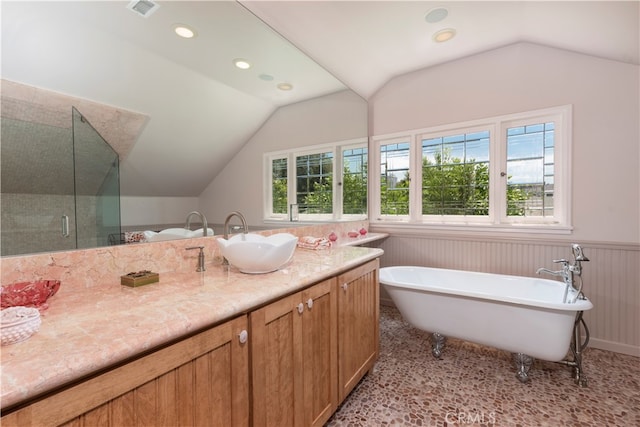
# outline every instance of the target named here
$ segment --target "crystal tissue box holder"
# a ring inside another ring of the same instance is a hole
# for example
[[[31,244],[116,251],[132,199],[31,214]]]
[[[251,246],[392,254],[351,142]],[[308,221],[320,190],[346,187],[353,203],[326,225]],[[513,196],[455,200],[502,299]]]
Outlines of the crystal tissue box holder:
[[[159,281],[159,274],[146,270],[136,272],[132,272],[125,275],[121,276],[121,285],[132,287],[136,287],[157,282]]]

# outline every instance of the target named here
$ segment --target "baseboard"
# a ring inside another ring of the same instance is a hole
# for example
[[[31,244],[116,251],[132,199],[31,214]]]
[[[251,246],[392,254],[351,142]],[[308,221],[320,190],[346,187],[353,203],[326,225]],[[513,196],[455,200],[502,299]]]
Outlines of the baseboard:
[[[382,296],[380,298],[380,305],[395,307],[395,305],[392,300],[391,298],[387,298]]]
[[[636,346],[620,343],[603,340],[602,339],[590,338],[589,347],[591,347],[603,350],[619,353],[637,357],[640,357],[640,346]]]

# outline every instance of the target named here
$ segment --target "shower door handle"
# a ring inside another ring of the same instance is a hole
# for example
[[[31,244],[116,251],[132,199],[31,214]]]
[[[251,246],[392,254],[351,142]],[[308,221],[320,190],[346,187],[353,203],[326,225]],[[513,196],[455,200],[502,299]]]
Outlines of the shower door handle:
[[[66,215],[62,215],[61,219],[62,235],[64,237],[69,237],[69,217]]]

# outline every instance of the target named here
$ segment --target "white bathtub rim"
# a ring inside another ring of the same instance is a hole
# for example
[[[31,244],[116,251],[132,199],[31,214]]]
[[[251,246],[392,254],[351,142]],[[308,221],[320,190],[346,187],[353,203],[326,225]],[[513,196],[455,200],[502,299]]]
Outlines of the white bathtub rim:
[[[530,280],[537,280],[554,284],[564,289],[564,284],[558,281],[537,278],[462,270],[445,269],[432,267],[412,266],[390,266],[379,269],[379,281],[383,286],[388,287],[405,288],[429,293],[448,294],[494,301],[511,303],[521,305],[532,306],[556,310],[569,311],[587,311],[594,307],[589,298],[579,299],[574,303],[562,303],[561,301],[555,302],[538,299],[530,299],[505,295],[498,296],[485,292],[456,289],[410,282],[393,280],[389,275],[395,270],[401,269],[406,270],[416,269],[423,270],[434,270],[442,272],[460,272],[487,277],[495,276],[509,278],[509,279],[520,278]],[[575,296],[575,291],[570,290],[566,300],[571,301]]]

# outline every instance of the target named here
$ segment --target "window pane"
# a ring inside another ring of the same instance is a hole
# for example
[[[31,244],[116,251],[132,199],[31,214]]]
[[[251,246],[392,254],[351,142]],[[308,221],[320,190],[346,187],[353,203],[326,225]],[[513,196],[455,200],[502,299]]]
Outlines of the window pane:
[[[358,148],[356,149],[343,150],[343,181],[342,185],[343,199],[343,214],[367,214],[367,180],[368,152],[367,148]]]
[[[426,139],[422,141],[422,215],[488,215],[489,197],[489,131],[478,132],[438,138]]]
[[[281,158],[272,160],[272,212],[275,214],[285,214],[288,212],[287,205],[287,188],[288,184],[287,167],[287,158]]]
[[[553,203],[554,161],[554,123],[541,123],[507,129],[507,216],[529,216],[550,217],[554,216]]]
[[[408,215],[409,211],[409,159],[410,147],[408,141],[404,143],[381,145],[380,149],[381,161],[381,178],[380,183],[381,215]]]
[[[333,195],[332,191],[333,181],[333,152],[327,152],[300,156],[296,156],[296,165],[297,175],[296,180],[297,186],[296,201],[300,214],[321,214],[332,213]]]

